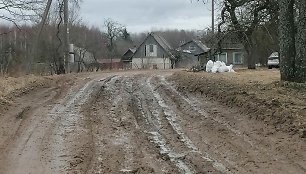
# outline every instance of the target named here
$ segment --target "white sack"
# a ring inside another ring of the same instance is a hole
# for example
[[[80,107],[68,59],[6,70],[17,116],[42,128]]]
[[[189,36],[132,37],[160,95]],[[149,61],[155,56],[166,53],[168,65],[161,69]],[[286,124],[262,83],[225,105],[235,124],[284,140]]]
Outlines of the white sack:
[[[206,72],[211,72],[212,68],[214,64],[215,63],[211,60],[209,60],[206,65]]]
[[[212,73],[217,73],[218,71],[218,67],[214,65],[211,70]]]
[[[218,68],[218,72],[222,73],[225,72],[229,72],[229,68],[227,66],[223,65]]]
[[[231,72],[236,72],[233,70],[233,66],[232,64],[229,66],[225,66],[227,65],[223,62],[219,61],[214,62],[210,60],[209,60],[206,65],[206,72],[210,72],[215,73],[220,72],[218,73]]]
[[[232,64],[229,66],[227,66],[229,70],[229,72],[235,72],[233,69],[233,65]]]

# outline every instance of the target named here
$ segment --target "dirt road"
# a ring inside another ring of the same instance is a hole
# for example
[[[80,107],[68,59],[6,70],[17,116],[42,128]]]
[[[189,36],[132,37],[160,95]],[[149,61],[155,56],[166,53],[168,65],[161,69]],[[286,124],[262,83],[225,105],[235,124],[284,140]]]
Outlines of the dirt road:
[[[305,142],[285,133],[275,131],[273,127],[270,127],[241,114],[234,108],[227,108],[216,102],[207,100],[203,96],[197,97],[192,95],[187,92],[181,93],[176,90],[175,84],[167,81],[167,77],[171,75],[172,71],[157,71],[153,72],[133,72],[96,74],[78,81],[72,86],[60,88],[47,88],[36,90],[17,99],[1,116],[0,126],[0,173],[6,174],[75,173],[144,173],[240,173],[282,173],[286,174],[295,173],[306,173],[306,159]]]

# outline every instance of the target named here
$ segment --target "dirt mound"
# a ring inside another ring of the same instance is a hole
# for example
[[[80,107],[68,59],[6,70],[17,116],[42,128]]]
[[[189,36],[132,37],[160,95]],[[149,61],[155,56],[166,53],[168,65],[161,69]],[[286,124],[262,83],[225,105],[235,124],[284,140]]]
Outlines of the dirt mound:
[[[266,124],[275,126],[276,130],[280,130],[294,134],[300,134],[301,137],[305,136],[306,124],[306,86],[287,83],[283,83],[279,82],[279,71],[273,71],[261,70],[253,71],[243,70],[236,73],[219,74],[197,73],[179,72],[174,74],[170,79],[177,83],[177,88],[181,91],[186,91],[203,95],[216,100],[231,107],[238,107],[241,112],[246,113],[255,119],[264,121]]]
[[[72,84],[74,79],[77,77],[74,75],[51,76],[41,76],[27,75],[29,76],[17,77],[18,78],[12,77],[0,77],[0,112],[2,111],[13,102],[15,98],[22,96],[31,92],[31,91],[43,88],[52,87],[59,87],[64,86],[68,84]]]

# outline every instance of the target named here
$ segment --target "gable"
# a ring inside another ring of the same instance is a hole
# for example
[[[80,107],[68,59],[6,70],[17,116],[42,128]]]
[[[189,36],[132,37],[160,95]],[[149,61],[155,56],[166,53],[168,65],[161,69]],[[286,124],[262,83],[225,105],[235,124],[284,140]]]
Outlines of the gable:
[[[158,58],[167,57],[174,58],[170,51],[171,48],[163,38],[152,33],[150,33],[146,38],[142,44],[138,47],[133,57],[134,58],[153,57],[160,57]]]
[[[199,51],[200,49],[200,47],[193,42],[189,42],[181,46],[181,49],[184,50],[195,51]],[[190,49],[193,48],[195,49]]]
[[[122,60],[125,61],[130,61],[134,53],[129,49],[122,57]]]
[[[180,50],[184,51],[185,50],[186,50],[191,53],[195,55],[196,55],[208,52],[210,50],[206,45],[205,46],[202,42],[193,40],[191,41],[190,41],[180,46]]]

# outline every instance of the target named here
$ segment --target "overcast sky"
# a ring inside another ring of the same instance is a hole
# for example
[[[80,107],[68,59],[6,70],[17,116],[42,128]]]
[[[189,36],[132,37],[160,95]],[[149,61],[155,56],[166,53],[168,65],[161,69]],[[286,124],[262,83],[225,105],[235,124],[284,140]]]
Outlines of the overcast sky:
[[[191,2],[191,0],[84,0],[81,6],[81,14],[80,16],[84,22],[90,26],[96,26],[103,29],[103,24],[105,19],[110,18],[126,26],[129,32],[147,32],[159,29],[184,29],[191,30],[189,29],[201,30],[210,26],[211,20],[211,14],[210,5],[196,2]]]

